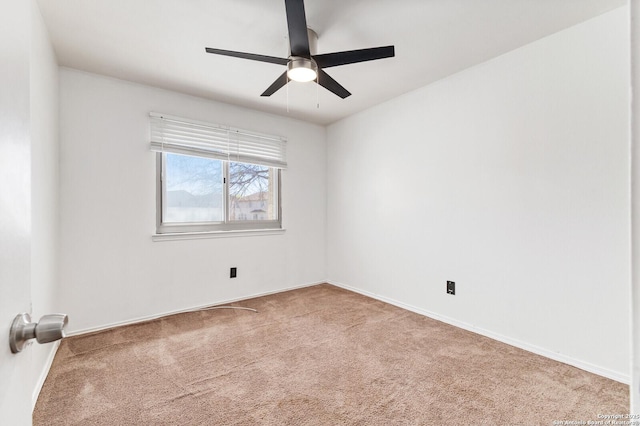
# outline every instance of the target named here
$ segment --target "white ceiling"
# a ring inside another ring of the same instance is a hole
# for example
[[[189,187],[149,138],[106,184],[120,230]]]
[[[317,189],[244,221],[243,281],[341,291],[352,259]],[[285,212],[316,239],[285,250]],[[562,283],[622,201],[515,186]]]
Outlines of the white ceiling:
[[[394,44],[397,57],[327,69],[329,74],[351,92],[352,96],[343,100],[315,84],[291,83],[271,97],[259,96],[284,70],[283,66],[204,53],[205,46],[282,57],[289,55],[284,0],[37,0],[49,31],[60,65],[172,90],[321,124],[330,123],[494,57],[625,4],[623,0],[305,0],[308,26],[318,33],[318,54]]]

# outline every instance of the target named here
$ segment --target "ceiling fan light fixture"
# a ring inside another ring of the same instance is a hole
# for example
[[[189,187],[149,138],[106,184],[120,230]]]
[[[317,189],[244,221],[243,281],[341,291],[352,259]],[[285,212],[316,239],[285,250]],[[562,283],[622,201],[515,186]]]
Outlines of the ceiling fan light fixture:
[[[316,79],[318,74],[317,73],[318,67],[314,60],[302,57],[292,57],[287,65],[287,75],[290,80],[301,82],[309,82]]]

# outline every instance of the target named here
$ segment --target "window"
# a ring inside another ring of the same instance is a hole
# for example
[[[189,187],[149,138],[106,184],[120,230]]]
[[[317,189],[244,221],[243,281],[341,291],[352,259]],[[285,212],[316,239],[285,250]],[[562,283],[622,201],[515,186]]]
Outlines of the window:
[[[268,136],[151,113],[151,149],[157,152],[158,176],[157,207],[157,233],[202,232],[281,228],[280,180],[281,170],[287,164],[284,160],[285,142],[282,138]]]

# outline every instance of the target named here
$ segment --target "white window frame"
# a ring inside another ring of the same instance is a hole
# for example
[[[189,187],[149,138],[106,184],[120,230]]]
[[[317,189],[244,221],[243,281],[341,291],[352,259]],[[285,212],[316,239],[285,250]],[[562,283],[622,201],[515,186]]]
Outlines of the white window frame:
[[[273,175],[275,180],[274,185],[276,205],[275,212],[278,218],[274,220],[242,220],[231,221],[229,210],[230,206],[229,199],[229,162],[221,160],[223,172],[223,208],[224,216],[223,221],[207,222],[164,222],[163,215],[165,210],[166,190],[164,175],[166,153],[157,153],[157,192],[156,197],[157,201],[156,210],[157,214],[156,222],[157,234],[176,233],[211,232],[230,231],[253,230],[265,229],[269,230],[282,228],[281,189],[281,172],[278,168]]]
[[[286,167],[285,148],[286,142],[283,138],[235,129],[227,128],[223,126],[154,113],[150,113],[151,119],[151,149],[156,152],[156,234],[230,233],[236,231],[282,230],[281,170]],[[166,196],[165,175],[166,153],[214,159],[222,162],[223,174],[223,205],[224,217],[222,221],[210,222],[165,222],[163,218]],[[230,220],[229,179],[229,166],[232,162],[256,164],[273,169],[273,189],[276,193],[274,198],[276,205],[274,211],[277,216],[276,220]],[[206,133],[210,131],[213,135],[210,145]],[[172,123],[178,126],[176,132],[171,129]],[[195,130],[193,135],[189,133],[192,123]],[[226,131],[228,135],[226,140],[221,137]],[[196,143],[190,144],[192,139],[197,139]],[[205,131],[205,138],[202,137],[201,131]],[[266,140],[266,145],[261,145],[262,140]]]

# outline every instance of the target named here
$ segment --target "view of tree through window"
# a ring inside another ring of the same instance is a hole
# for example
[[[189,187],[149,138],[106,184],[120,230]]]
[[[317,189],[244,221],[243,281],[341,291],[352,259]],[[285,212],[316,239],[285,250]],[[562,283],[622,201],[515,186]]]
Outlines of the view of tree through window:
[[[234,221],[257,220],[276,220],[275,192],[273,187],[274,181],[273,175],[274,171],[272,168],[257,165],[231,162],[229,165],[229,193],[230,213],[229,220]]]
[[[235,162],[230,162],[208,158],[165,153],[163,157],[163,169],[162,224],[222,224],[234,222],[278,221],[278,208],[277,169],[265,166]],[[228,196],[225,200],[225,191]]]

